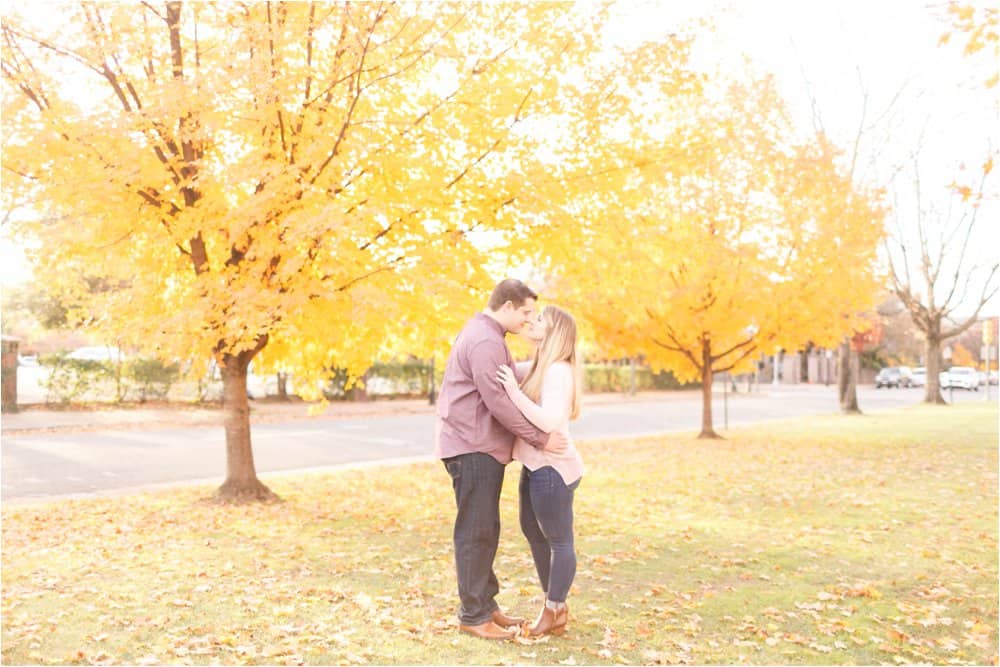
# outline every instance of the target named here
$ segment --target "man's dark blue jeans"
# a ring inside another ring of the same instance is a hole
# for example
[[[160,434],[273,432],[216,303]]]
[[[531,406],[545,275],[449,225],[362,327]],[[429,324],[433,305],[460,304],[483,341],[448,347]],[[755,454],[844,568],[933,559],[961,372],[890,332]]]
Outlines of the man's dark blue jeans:
[[[506,467],[488,454],[471,453],[443,459],[445,467],[451,477],[455,494],[457,510],[453,536],[460,602],[459,618],[461,625],[474,626],[490,620],[492,613],[499,608],[494,598],[500,589],[493,569],[500,533],[499,501]]]
[[[544,466],[535,471],[523,467],[519,485],[521,529],[528,541],[542,587],[547,599],[553,602],[565,602],[576,572],[577,563],[574,545],[573,524],[573,496],[580,479],[567,486],[561,476],[552,466]]]

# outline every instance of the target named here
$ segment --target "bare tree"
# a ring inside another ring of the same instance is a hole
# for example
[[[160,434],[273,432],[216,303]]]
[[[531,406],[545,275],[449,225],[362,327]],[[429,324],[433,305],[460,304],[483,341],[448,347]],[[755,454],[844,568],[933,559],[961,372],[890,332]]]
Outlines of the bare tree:
[[[914,324],[906,307],[892,291],[887,291],[886,296],[877,309],[883,328],[882,337],[875,349],[884,361],[909,366],[919,366],[924,350],[923,336]]]
[[[849,163],[849,174],[853,183],[862,183],[871,178],[870,173],[892,136],[892,130],[897,121],[895,117],[898,104],[908,84],[905,80],[878,115],[872,118],[870,93],[860,67],[855,67],[860,97],[860,112],[857,125],[845,150],[845,156]],[[849,414],[861,414],[857,396],[857,386],[860,373],[860,361],[859,354],[852,344],[852,336],[848,335],[838,347],[838,395],[841,412]],[[804,70],[801,70],[803,78],[811,103],[813,127],[816,131],[826,133],[818,101],[813,93],[810,81]]]
[[[941,351],[942,342],[961,334],[977,321],[983,308],[997,293],[1000,283],[997,279],[1000,263],[991,258],[983,264],[976,255],[975,231],[983,207],[990,203],[982,196],[991,165],[989,160],[983,168],[977,195],[966,188],[955,188],[944,209],[926,203],[916,157],[913,156],[913,182],[915,197],[912,221],[902,221],[900,207],[896,206],[896,230],[885,242],[894,292],[902,302],[925,339],[925,363],[927,371],[925,403],[945,403],[940,391]]]

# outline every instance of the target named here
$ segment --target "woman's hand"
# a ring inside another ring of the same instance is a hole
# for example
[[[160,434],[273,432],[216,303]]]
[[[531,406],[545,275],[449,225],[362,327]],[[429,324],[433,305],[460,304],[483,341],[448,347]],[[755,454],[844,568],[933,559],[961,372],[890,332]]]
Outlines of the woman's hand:
[[[501,365],[497,372],[497,379],[504,388],[509,396],[513,396],[519,389],[519,388],[516,376],[513,370],[509,367],[505,365]]]

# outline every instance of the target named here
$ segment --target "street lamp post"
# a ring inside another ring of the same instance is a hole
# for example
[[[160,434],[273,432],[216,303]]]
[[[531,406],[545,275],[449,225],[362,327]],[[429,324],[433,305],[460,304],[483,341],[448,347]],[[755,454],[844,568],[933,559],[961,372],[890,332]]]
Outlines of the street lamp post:
[[[436,401],[435,374],[435,359],[433,354],[430,363],[430,385],[428,397],[430,405],[435,405]]]
[[[730,380],[728,371],[724,380],[723,386],[724,390],[724,427],[728,432],[728,385]]]
[[[950,369],[952,356],[952,349],[950,345],[947,345],[942,352],[942,356],[945,363],[943,364],[945,367]],[[949,403],[953,403],[954,391],[954,386],[950,376],[950,370],[943,371],[948,379]]]
[[[988,319],[983,322],[982,329],[982,338],[985,361],[985,376],[984,399],[988,403],[990,399],[990,384],[991,362],[991,355],[995,338],[995,334],[993,327],[995,320]]]
[[[985,351],[985,374],[984,401],[989,402],[990,398],[990,385],[989,378],[991,366],[991,351],[992,345],[989,344],[984,345]]]

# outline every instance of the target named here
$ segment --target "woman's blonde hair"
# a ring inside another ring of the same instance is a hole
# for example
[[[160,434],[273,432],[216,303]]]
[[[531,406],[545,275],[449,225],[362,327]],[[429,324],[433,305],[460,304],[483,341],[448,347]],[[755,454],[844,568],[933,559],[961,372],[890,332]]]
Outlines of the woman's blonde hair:
[[[546,335],[537,348],[533,362],[521,386],[523,392],[536,403],[540,402],[544,373],[555,362],[564,361],[570,363],[573,379],[573,386],[570,418],[575,419],[579,416],[580,408],[581,380],[579,372],[577,345],[577,328],[574,318],[565,311],[557,307],[549,305],[543,309],[542,318],[548,325]]]

